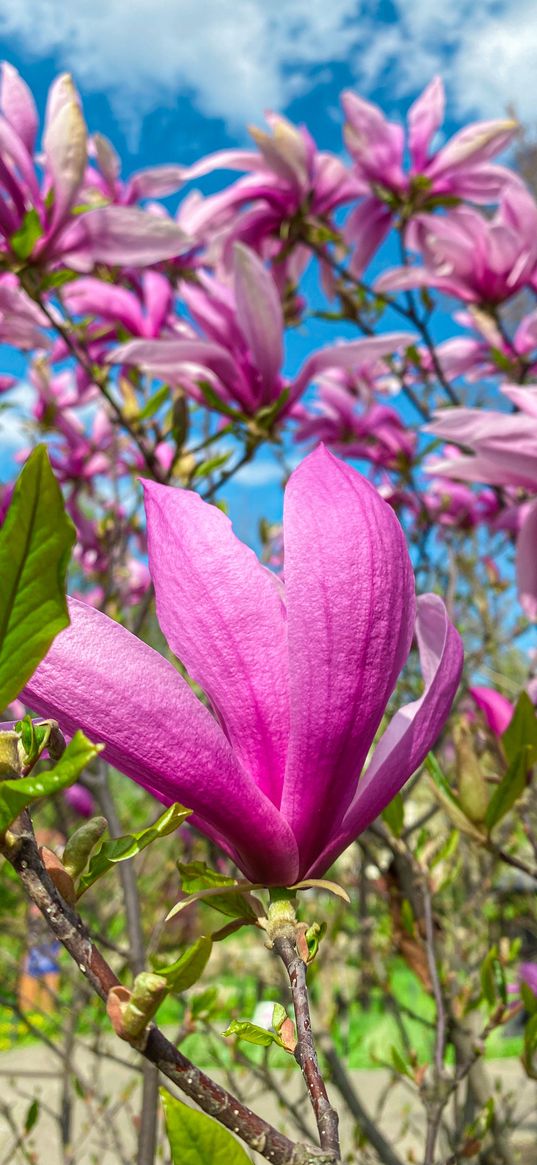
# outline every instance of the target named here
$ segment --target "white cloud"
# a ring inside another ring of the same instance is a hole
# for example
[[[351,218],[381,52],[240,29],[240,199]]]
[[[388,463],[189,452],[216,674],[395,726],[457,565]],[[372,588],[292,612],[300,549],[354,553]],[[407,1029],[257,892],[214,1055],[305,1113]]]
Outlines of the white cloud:
[[[385,71],[388,77],[387,95],[412,97],[439,71],[446,81],[451,110],[461,118],[476,117],[492,118],[504,116],[509,105],[514,105],[521,120],[535,122],[535,77],[537,73],[537,8],[534,0],[455,0],[441,6],[427,0],[395,0],[397,22],[380,26],[371,25],[356,67],[357,84],[373,87]]]
[[[64,0],[4,0],[0,14],[0,35],[14,38],[30,56],[38,57],[53,53],[61,66],[72,70],[84,90],[109,92],[116,113],[127,121],[171,100],[180,92],[189,92],[204,115],[219,116],[237,128],[252,118],[259,119],[267,108],[280,109],[311,82],[311,69],[335,60],[345,60],[359,42],[359,0],[246,0],[132,0],[94,0],[66,5]]]
[[[534,82],[537,71],[537,8],[534,0],[452,0],[442,5],[426,0],[393,0],[395,17],[391,22],[377,20],[378,0],[80,0],[67,6],[64,0],[3,0],[0,12],[0,34],[32,57],[55,56],[59,67],[72,69],[83,90],[107,93],[115,114],[133,134],[147,112],[187,94],[203,115],[222,117],[236,137],[249,121],[259,121],[266,109],[284,109],[293,97],[311,87],[312,79],[322,80],[335,62],[346,62],[354,76],[357,89],[368,95],[382,82],[382,103],[388,107],[400,98],[410,99],[439,71],[446,79],[451,111],[461,118],[503,116],[508,105],[513,103],[523,120],[534,121]]]

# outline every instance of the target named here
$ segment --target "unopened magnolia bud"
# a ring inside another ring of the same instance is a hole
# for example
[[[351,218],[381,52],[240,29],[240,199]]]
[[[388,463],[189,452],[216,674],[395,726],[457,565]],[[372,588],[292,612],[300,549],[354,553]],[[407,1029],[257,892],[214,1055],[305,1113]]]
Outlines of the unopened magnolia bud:
[[[107,829],[107,820],[103,817],[95,817],[80,827],[67,841],[63,855],[63,866],[73,878],[77,878],[83,871],[96,845]]]
[[[0,732],[0,780],[18,777],[21,775],[21,761],[19,745],[19,734],[13,731]]]
[[[489,794],[481,765],[473,746],[472,731],[468,722],[464,717],[454,727],[453,735],[456,754],[456,764],[458,795],[461,808],[470,821],[476,824],[482,823],[485,818],[489,802]]]
[[[167,981],[162,976],[149,972],[142,972],[136,977],[129,1002],[125,1006],[123,1012],[123,1025],[126,1035],[133,1038],[138,1038],[156,1013],[161,1003],[168,991]]]

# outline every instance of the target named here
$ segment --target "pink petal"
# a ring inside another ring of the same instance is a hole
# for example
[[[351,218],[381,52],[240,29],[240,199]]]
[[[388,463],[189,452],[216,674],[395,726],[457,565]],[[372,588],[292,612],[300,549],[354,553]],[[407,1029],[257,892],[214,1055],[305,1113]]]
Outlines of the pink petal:
[[[463,661],[462,642],[458,633],[449,621],[444,604],[437,595],[429,594],[417,598],[416,632],[425,687],[423,696],[397,711],[377,745],[371,763],[359,782],[357,791],[335,836],[329,839],[322,855],[314,862],[307,876],[314,876],[324,871],[347,846],[368,827],[419,767],[434,744],[448,716],[461,676]]]
[[[94,261],[115,265],[129,265],[142,267],[180,256],[189,250],[192,244],[181,228],[172,219],[132,207],[109,206],[91,211],[84,215],[83,222],[89,236]]]
[[[307,358],[294,382],[293,397],[297,398],[310,382],[327,369],[340,368],[352,370],[368,361],[374,361],[399,349],[408,347],[416,341],[416,336],[410,333],[388,333],[383,335],[353,341],[338,343],[322,349]]]
[[[87,131],[76,90],[69,75],[65,74],[50,88],[47,121],[43,142],[46,165],[54,191],[54,200],[50,227],[55,228],[63,222],[75,200],[83,181],[87,159]]]
[[[444,88],[441,78],[437,76],[433,80],[411,106],[408,115],[408,143],[412,161],[413,171],[418,172],[423,170],[427,162],[432,141],[444,118],[445,101]]]
[[[176,799],[196,811],[198,818],[223,834],[237,851],[242,868],[252,877],[284,884],[297,875],[292,834],[276,811],[237,762],[221,729],[175,668],[152,649],[108,617],[79,601],[69,600],[71,625],[60,633],[24,691],[23,698],[35,710],[58,719],[61,726],[70,733],[81,727],[93,740],[106,743],[105,757],[110,763],[168,803]]]
[[[264,403],[268,404],[279,391],[279,373],[283,359],[283,316],[279,297],[272,277],[256,254],[241,243],[234,246],[234,286],[237,309],[237,321],[246,340],[262,382]]]
[[[517,542],[516,563],[517,582],[521,604],[528,618],[537,620],[537,500],[531,506],[518,536]]]
[[[414,626],[414,579],[403,532],[391,508],[362,476],[319,446],[292,474],[284,498],[285,581],[288,615],[291,728],[288,759],[281,810],[296,836],[301,852],[301,869],[310,864],[336,821],[340,821],[354,793],[356,781],[410,647]]]
[[[22,79],[17,70],[8,62],[3,61],[0,86],[0,109],[7,120],[15,131],[31,156],[34,149],[38,126],[38,114],[31,91]]]
[[[196,493],[144,481],[150,569],[155,587],[159,622],[171,649],[207,694],[239,760],[266,794],[279,805],[285,767],[288,733],[287,644],[285,614],[276,579],[258,561],[253,551],[235,537],[229,519],[217,508],[203,502]]]
[[[512,718],[514,710],[513,704],[501,693],[493,689],[482,686],[473,686],[469,688],[469,693],[477,706],[483,713],[490,729],[497,736],[501,736],[508,726]]]

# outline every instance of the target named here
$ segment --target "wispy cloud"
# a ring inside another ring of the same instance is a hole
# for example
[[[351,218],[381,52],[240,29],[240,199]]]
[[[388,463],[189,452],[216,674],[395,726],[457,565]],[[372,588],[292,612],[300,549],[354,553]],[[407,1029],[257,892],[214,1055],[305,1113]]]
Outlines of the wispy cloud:
[[[501,115],[509,104],[514,104],[523,120],[534,120],[534,81],[537,68],[537,9],[533,0],[451,0],[442,6],[427,0],[392,0],[392,19],[379,21],[377,0],[228,0],[94,0],[66,5],[64,0],[4,0],[0,12],[0,34],[31,57],[55,56],[59,66],[73,70],[83,90],[107,93],[116,116],[132,129],[155,107],[174,104],[178,95],[187,95],[203,115],[222,118],[235,134],[250,120],[259,120],[266,109],[283,109],[335,65],[345,63],[359,90],[370,95],[380,84],[388,105],[413,96],[439,71],[447,80],[451,109],[461,117]]]

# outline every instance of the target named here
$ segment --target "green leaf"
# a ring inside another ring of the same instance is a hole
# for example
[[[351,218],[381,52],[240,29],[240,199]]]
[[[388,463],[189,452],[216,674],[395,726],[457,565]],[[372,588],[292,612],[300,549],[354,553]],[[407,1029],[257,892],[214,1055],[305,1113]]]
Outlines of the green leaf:
[[[195,861],[189,864],[177,863],[180,876],[182,889],[189,895],[213,888],[229,886],[233,888],[236,880],[210,869],[204,862]],[[234,918],[250,918],[254,921],[258,916],[258,912],[252,903],[257,901],[247,893],[235,892],[231,889],[229,894],[223,894],[209,899],[207,904],[222,914]]]
[[[391,1061],[396,1071],[401,1074],[413,1079],[412,1074],[409,1068],[398,1049],[392,1044],[390,1051]]]
[[[198,381],[198,386],[203,395],[208,406],[218,412],[233,419],[239,420],[243,418],[243,414],[226,403],[213,388],[209,382],[205,381]]]
[[[161,406],[167,399],[169,395],[169,385],[164,385],[155,392],[148,400],[145,405],[137,416],[136,421],[142,421],[151,418],[158,411]]]
[[[277,1033],[261,1027],[249,1021],[237,1020],[233,1020],[222,1034],[226,1037],[234,1035],[241,1039],[254,1045],[267,1047],[274,1043],[280,1047],[284,1046],[280,1038]]]
[[[532,1016],[537,1013],[537,997],[525,981],[521,980],[519,983],[519,992],[526,1011]]]
[[[119,838],[106,840],[91,859],[87,873],[83,875],[78,884],[77,894],[78,898],[96,881],[106,873],[117,863],[128,859],[138,854],[156,839],[167,835],[176,830],[192,812],[177,803],[168,808],[157,820],[153,825],[136,833],[126,835]]]
[[[231,450],[224,453],[216,455],[197,464],[193,473],[193,478],[202,478],[207,476],[215,470],[224,466],[231,456]]]
[[[204,1113],[190,1107],[173,1097],[162,1088],[160,1094],[164,1111],[166,1128],[173,1165],[251,1165],[250,1157],[225,1127]]]
[[[481,988],[485,999],[492,1008],[499,998],[505,1005],[507,1001],[507,989],[504,969],[498,957],[497,947],[493,946],[488,952],[483,961],[480,971]]]
[[[534,706],[527,693],[523,691],[520,695],[512,718],[501,739],[508,762],[512,763],[517,757],[520,751],[525,748],[530,748],[529,766],[537,759],[537,717]]]
[[[42,236],[43,230],[37,210],[32,208],[25,213],[22,224],[11,236],[9,240],[11,250],[18,259],[25,260],[30,257],[34,249],[36,243]]]
[[[392,833],[399,838],[404,825],[404,803],[400,791],[385,808],[382,812],[382,817]]]
[[[61,491],[53,474],[44,446],[38,446],[29,457],[18,479],[5,521],[0,533],[0,577],[2,581],[0,604],[0,708],[4,708],[21,690],[47,652],[54,638],[69,622],[65,594],[65,577],[75,534],[74,527],[65,512]]]
[[[451,819],[457,828],[477,841],[483,842],[484,838],[483,832],[467,818],[452,790],[433,753],[429,753],[425,760],[425,765],[431,777],[439,800],[446,810]]]
[[[35,801],[64,789],[75,782],[84,768],[98,755],[103,746],[91,743],[79,730],[68,745],[60,759],[53,769],[19,779],[1,781],[0,786],[0,831],[5,831],[23,809]]]
[[[528,768],[531,763],[530,757],[532,750],[530,745],[521,749],[510,764],[500,783],[495,789],[488,806],[485,817],[485,824],[490,833],[493,828],[509,811],[525,790],[527,781]]]
[[[157,974],[166,979],[170,992],[179,993],[183,992],[199,980],[208,961],[212,950],[212,939],[202,935],[198,940],[181,955],[173,964],[163,967],[156,967]]]
[[[39,1116],[40,1106],[38,1098],[34,1098],[31,1102],[26,1113],[24,1124],[24,1130],[26,1134],[29,1134],[37,1122]]]

